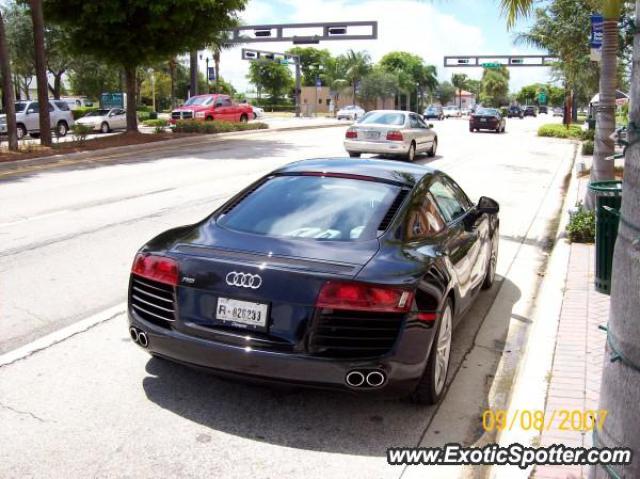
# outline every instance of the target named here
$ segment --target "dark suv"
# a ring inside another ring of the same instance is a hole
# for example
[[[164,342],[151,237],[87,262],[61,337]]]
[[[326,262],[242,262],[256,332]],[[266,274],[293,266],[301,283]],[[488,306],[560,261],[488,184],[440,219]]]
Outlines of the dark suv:
[[[507,114],[508,118],[517,117],[522,119],[525,116],[521,107],[517,105],[513,105],[509,107],[508,112]]]
[[[526,106],[524,109],[524,116],[530,116],[537,117],[537,113],[535,107],[533,106]]]

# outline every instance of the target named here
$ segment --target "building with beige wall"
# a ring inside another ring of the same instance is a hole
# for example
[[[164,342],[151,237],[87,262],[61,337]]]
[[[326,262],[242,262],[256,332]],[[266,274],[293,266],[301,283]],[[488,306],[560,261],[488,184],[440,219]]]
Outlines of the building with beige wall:
[[[321,87],[309,86],[307,87],[302,87],[301,96],[301,111],[304,116],[311,116],[315,114],[330,114],[331,102],[335,100],[331,93],[330,88],[325,86]],[[375,101],[363,101],[359,98],[356,104],[368,111],[378,109],[395,109],[395,100],[392,96],[383,101],[380,98]],[[340,91],[337,97],[337,103],[334,112],[345,106],[353,104],[353,92],[350,88]]]

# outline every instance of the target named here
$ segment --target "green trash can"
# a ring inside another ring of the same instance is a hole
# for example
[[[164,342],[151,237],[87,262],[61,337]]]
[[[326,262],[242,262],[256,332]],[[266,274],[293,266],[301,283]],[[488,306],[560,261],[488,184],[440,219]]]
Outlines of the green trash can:
[[[597,291],[606,294],[610,294],[613,256],[614,248],[617,236],[622,195],[622,181],[601,181],[591,183],[588,188],[595,193],[596,200],[596,246],[595,269],[595,287]]]

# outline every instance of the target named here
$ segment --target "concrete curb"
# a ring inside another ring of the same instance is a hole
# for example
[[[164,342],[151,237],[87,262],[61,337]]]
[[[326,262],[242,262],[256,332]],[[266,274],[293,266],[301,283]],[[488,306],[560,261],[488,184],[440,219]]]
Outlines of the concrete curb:
[[[301,125],[270,128],[258,130],[251,130],[236,132],[220,133],[202,136],[194,136],[140,144],[106,148],[102,149],[66,154],[58,154],[31,159],[0,162],[0,177],[19,174],[30,167],[37,167],[41,169],[49,165],[53,167],[65,165],[69,162],[85,160],[98,161],[102,159],[110,159],[133,152],[139,152],[142,148],[147,152],[187,146],[193,146],[220,143],[228,139],[241,138],[245,136],[270,132],[289,131],[341,127],[349,124],[336,122],[327,124],[313,125]]]
[[[511,419],[523,411],[545,411],[546,398],[549,385],[549,375],[552,368],[565,285],[570,252],[570,244],[565,238],[564,232],[569,221],[569,208],[574,204],[577,193],[578,182],[573,170],[578,153],[577,149],[572,164],[570,182],[561,209],[561,215],[553,249],[545,271],[545,277],[540,288],[532,318],[532,327],[528,337],[524,354],[514,378],[509,405],[505,412],[510,424]],[[496,441],[502,448],[517,443],[530,447],[538,445],[541,432],[531,428],[525,430],[517,419],[513,425],[498,434]],[[521,469],[516,466],[493,466],[488,475],[491,479],[524,479],[529,477],[534,468]]]

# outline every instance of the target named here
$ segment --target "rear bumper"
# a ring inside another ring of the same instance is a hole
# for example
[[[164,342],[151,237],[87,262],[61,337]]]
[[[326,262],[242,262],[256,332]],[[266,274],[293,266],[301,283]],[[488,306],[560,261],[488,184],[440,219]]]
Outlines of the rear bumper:
[[[470,128],[479,129],[486,129],[493,130],[498,128],[499,124],[496,120],[492,121],[489,120],[485,122],[482,122],[477,120],[475,121],[470,121],[469,126],[470,124]]]
[[[149,353],[183,364],[206,370],[218,376],[242,379],[249,382],[280,384],[333,390],[389,398],[405,397],[414,390],[423,373],[433,337],[433,328],[413,333],[406,338],[400,338],[393,352],[381,358],[352,360],[324,358],[306,355],[268,351],[239,347],[185,334],[176,330],[159,327],[144,320],[129,310],[129,324],[147,333]],[[386,382],[377,388],[365,387],[353,388],[345,383],[346,374],[354,369],[371,370],[383,370],[386,376]]]
[[[389,155],[407,155],[410,144],[403,142],[373,142],[358,140],[344,140],[344,148],[349,152],[378,154]]]

